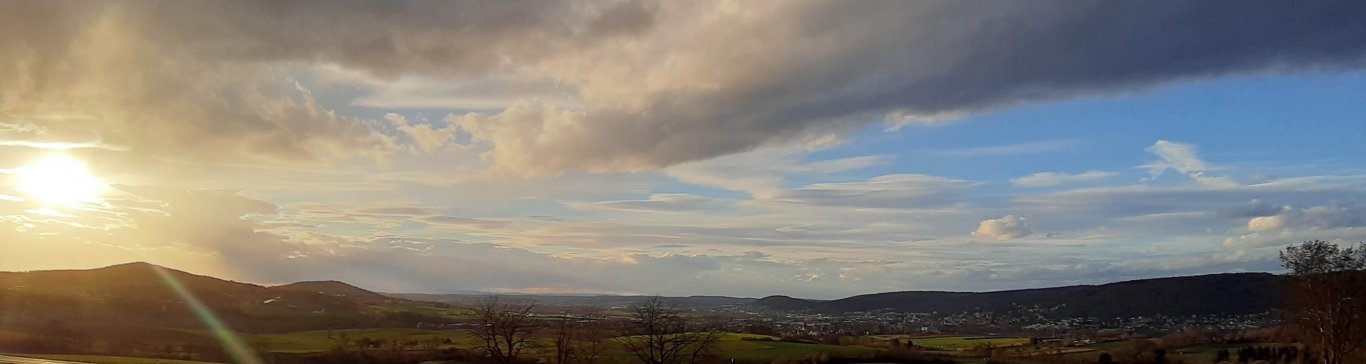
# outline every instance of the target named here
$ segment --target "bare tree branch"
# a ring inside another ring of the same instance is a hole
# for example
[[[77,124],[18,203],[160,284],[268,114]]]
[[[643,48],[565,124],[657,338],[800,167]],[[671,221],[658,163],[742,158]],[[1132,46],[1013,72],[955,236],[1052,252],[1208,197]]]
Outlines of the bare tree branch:
[[[687,320],[683,319],[678,310],[667,305],[661,297],[655,296],[646,299],[632,308],[631,321],[628,325],[627,336],[622,338],[621,343],[644,364],[679,364],[685,360],[689,363],[694,363],[705,354],[710,346],[720,339],[721,332],[710,327],[696,325],[690,329]]]
[[[534,344],[530,337],[536,329],[535,320],[529,315],[536,305],[529,302],[524,303],[512,301],[496,296],[490,296],[482,299],[473,307],[479,326],[475,331],[475,335],[482,340],[480,348],[491,358],[501,364],[509,364],[515,362],[522,350]]]

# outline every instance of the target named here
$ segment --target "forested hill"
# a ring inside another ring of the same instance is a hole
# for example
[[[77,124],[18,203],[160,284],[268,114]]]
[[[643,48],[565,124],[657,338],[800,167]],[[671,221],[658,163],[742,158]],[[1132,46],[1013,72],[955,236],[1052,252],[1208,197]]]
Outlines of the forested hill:
[[[754,306],[772,310],[836,313],[890,309],[895,311],[952,313],[965,312],[1009,312],[1021,306],[1055,308],[1054,314],[1065,317],[1131,317],[1161,314],[1171,316],[1263,313],[1280,306],[1282,277],[1267,273],[1231,273],[1195,276],[1148,279],[1105,284],[988,292],[906,291],[861,295],[829,301],[796,299],[784,296],[771,296],[755,301]]]
[[[230,281],[142,263],[128,263],[98,269],[19,272],[0,272],[0,312],[0,326],[22,331],[56,322],[72,325],[115,327],[126,330],[136,327],[150,327],[196,329],[203,327],[202,318],[196,315],[184,297],[173,288],[177,285],[206,305],[208,309],[234,329],[249,332],[275,332],[317,329],[380,326],[409,326],[416,322],[440,322],[442,317],[425,317],[413,312],[398,312],[384,307],[426,305],[379,294],[340,282],[330,281],[297,283],[273,287]]]

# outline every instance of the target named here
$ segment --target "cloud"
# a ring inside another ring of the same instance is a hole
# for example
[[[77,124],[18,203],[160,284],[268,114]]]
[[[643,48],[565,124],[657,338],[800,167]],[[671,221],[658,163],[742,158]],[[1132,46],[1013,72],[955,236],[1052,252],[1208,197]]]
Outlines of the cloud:
[[[865,181],[830,183],[819,183],[778,191],[773,195],[762,199],[781,202],[833,206],[843,206],[889,208],[920,208],[956,202],[955,198],[959,192],[964,191],[975,184],[969,181],[935,176],[913,174],[896,174],[875,177]]]
[[[1249,231],[1256,232],[1270,231],[1287,228],[1300,227],[1316,229],[1355,228],[1366,228],[1366,206],[1356,205],[1341,205],[1336,202],[1328,205],[1297,209],[1290,206],[1284,206],[1278,214],[1267,216],[1260,216],[1249,219],[1247,225]]]
[[[1032,232],[1025,218],[1013,215],[1007,215],[1001,218],[984,220],[980,222],[978,227],[972,234],[973,236],[1003,241],[1018,239],[1030,235]]]
[[[1221,216],[1232,218],[1241,218],[1262,217],[1275,215],[1283,211],[1284,206],[1279,206],[1267,203],[1260,199],[1253,199],[1248,202],[1223,209],[1220,213]]]
[[[671,212],[697,210],[716,205],[718,201],[706,197],[689,194],[653,194],[644,200],[619,200],[611,201],[568,203],[569,208],[585,210],[614,210],[637,211],[650,211]]]
[[[1088,171],[1078,174],[1073,174],[1053,172],[1041,172],[1026,176],[1010,180],[1013,185],[1021,187],[1049,187],[1067,184],[1093,182],[1107,179],[1118,175],[1112,172],[1098,171]]]
[[[1247,224],[1248,229],[1255,232],[1262,231],[1266,231],[1280,229],[1286,227],[1286,216],[1276,215],[1274,216],[1261,216],[1250,219]]]
[[[1048,152],[1069,148],[1077,144],[1076,140],[1064,139],[1062,140],[1053,140],[1005,145],[965,148],[941,150],[930,152],[936,155],[952,157],[973,157],[988,156],[1011,155]]]
[[[449,146],[456,136],[456,130],[454,126],[435,127],[428,123],[414,124],[410,122],[402,115],[391,113],[384,115],[386,119],[414,145],[419,152],[431,154]]]
[[[21,201],[0,201],[0,248],[13,255],[2,262],[8,270],[45,265],[49,268],[59,268],[63,265],[96,266],[143,260],[160,260],[194,264],[226,273],[249,271],[263,266],[262,258],[285,256],[301,248],[273,231],[279,225],[263,225],[258,221],[273,220],[280,210],[272,203],[242,196],[235,191],[217,190],[188,190],[159,186],[138,186],[116,185],[106,191],[102,201],[91,203],[82,208],[61,209],[54,214],[44,214],[42,210]]]
[[[383,205],[379,206],[368,206],[350,209],[357,214],[378,215],[407,216],[411,217],[433,215],[439,213],[440,209],[429,207],[405,205]]]
[[[318,104],[310,90],[290,81],[283,69],[229,59],[191,49],[195,43],[156,38],[194,35],[199,31],[187,29],[166,29],[168,35],[148,28],[175,22],[143,21],[153,15],[151,4],[115,3],[93,5],[25,3],[5,5],[0,26],[0,52],[10,55],[0,62],[0,82],[7,85],[0,93],[0,115],[10,127],[0,128],[0,136],[8,145],[57,146],[101,145],[129,154],[125,158],[197,164],[320,164],[357,159],[385,160],[393,153],[392,139],[375,132],[361,120],[338,114]]]
[[[1291,244],[1311,240],[1322,240],[1340,244],[1353,244],[1359,242],[1366,241],[1366,228],[1360,227],[1346,227],[1323,229],[1303,227],[1299,228],[1281,228],[1273,230],[1252,232],[1228,237],[1222,240],[1220,247],[1229,250],[1269,250],[1274,253],[1275,249]]]
[[[1142,234],[1157,229],[1169,234],[1202,232],[1208,229],[1219,229],[1245,228],[1250,218],[1279,214],[1282,206],[1309,206],[1324,205],[1336,200],[1353,201],[1366,197],[1366,180],[1358,176],[1320,176],[1314,177],[1276,179],[1263,183],[1233,187],[1209,186],[1195,181],[1173,184],[1143,184],[1107,187],[1085,187],[1046,193],[1021,195],[1014,198],[1010,209],[1027,215],[1035,222],[1047,221],[1050,228],[1058,229],[1108,227],[1113,234]],[[1118,219],[1145,216],[1185,216],[1158,227],[1151,224]]]
[[[94,3],[5,2],[0,9],[0,160],[9,165],[50,149],[70,149],[118,184],[118,195],[92,210],[47,213],[0,185],[0,267],[22,269],[141,260],[173,262],[255,280],[342,279],[385,289],[589,290],[727,294],[778,293],[821,295],[913,288],[974,289],[1108,279],[1262,267],[1275,259],[1263,247],[1299,237],[1361,238],[1359,202],[1366,194],[1361,176],[1316,176],[1272,179],[1244,185],[1221,175],[1228,168],[1203,160],[1194,145],[1161,140],[1153,144],[1153,178],[1172,170],[1188,178],[1136,185],[978,194],[986,182],[869,168],[892,163],[890,155],[847,156],[831,147],[876,123],[888,129],[944,123],[1009,107],[1089,95],[1122,94],[1189,80],[1268,72],[1334,72],[1362,68],[1366,35],[1351,32],[1363,5],[1351,2],[1245,4],[1241,2],[1079,3],[1061,1],[984,7],[972,2],[830,3],[796,1],[773,6],[741,2],[363,3],[119,1]],[[1008,145],[958,147],[940,154],[963,157],[1051,151],[1073,146],[1074,140],[1047,140]],[[1111,176],[1046,172],[1013,180],[1021,187],[1094,182]],[[1049,227],[1052,238],[1023,244],[975,244],[973,240],[1029,237],[1030,225]],[[507,177],[552,174],[556,179]],[[962,233],[976,222],[975,239]],[[403,170],[376,172],[374,164]],[[491,166],[506,175],[480,173]],[[412,204],[359,201],[423,201]]]
[[[88,140],[91,132],[105,142],[153,157],[224,161],[245,157],[254,162],[336,162],[356,158],[386,158],[397,147],[370,122],[338,114],[316,102],[307,87],[293,88],[288,79],[318,67],[357,73],[376,82],[359,82],[362,105],[433,106],[459,109],[450,122],[469,134],[496,168],[509,173],[535,175],[580,171],[640,171],[761,148],[846,134],[867,124],[889,120],[936,120],[1023,103],[1151,87],[1174,81],[1251,72],[1354,69],[1362,66],[1366,37],[1351,31],[1359,4],[1338,1],[1250,6],[1237,1],[1078,4],[1063,2],[982,7],[974,3],[859,3],[790,2],[754,15],[754,4],[697,2],[683,4],[564,2],[548,6],[523,4],[411,3],[361,4],[193,3],[169,2],[9,3],[0,14],[0,84],[0,105],[7,118],[69,134],[57,141]],[[440,137],[407,133],[420,150],[433,150]],[[401,83],[399,94],[435,101],[396,105],[391,83]],[[476,100],[479,94],[496,95],[495,100]],[[1203,14],[1225,14],[1214,22]]]
[[[917,125],[935,125],[944,124],[965,118],[969,115],[965,112],[943,112],[927,115],[916,114],[912,111],[893,111],[884,116],[885,131],[892,132],[898,131],[908,126]]]
[[[1237,3],[1108,4],[995,7],[988,12],[973,4],[882,3],[854,6],[799,2],[766,10],[770,17],[738,16],[747,12],[697,12],[713,5],[658,7],[654,18],[660,25],[638,34],[626,45],[608,42],[585,54],[549,60],[550,72],[572,70],[573,76],[551,76],[577,86],[583,106],[567,109],[527,105],[470,119],[494,125],[478,138],[493,148],[489,155],[502,168],[523,173],[544,173],[565,170],[639,170],[713,157],[832,132],[844,133],[891,113],[922,118],[991,109],[1019,103],[1149,87],[1176,80],[1279,69],[1360,67],[1360,49],[1292,41],[1325,37],[1362,45],[1366,37],[1340,34],[1332,25],[1349,26],[1354,20],[1331,6],[1303,8],[1245,7]],[[1193,21],[1208,13],[1234,14],[1217,22]],[[1286,21],[1290,15],[1315,21]],[[671,58],[663,63],[654,56],[664,54]],[[734,31],[749,35],[742,39],[733,37]]]
[[[764,148],[703,161],[691,162],[665,168],[664,173],[685,183],[748,193],[752,196],[763,198],[778,194],[788,177],[800,176],[824,175],[888,164],[894,158],[884,155],[873,155],[834,159],[807,161],[807,156],[814,151],[829,148],[830,141],[813,145]]]
[[[441,215],[442,216],[434,216],[415,218],[416,221],[433,225],[444,226],[448,226],[477,229],[486,230],[496,230],[508,227],[513,226],[512,222],[504,220],[462,217]]]
[[[1148,170],[1152,178],[1157,178],[1168,169],[1177,171],[1197,182],[1212,187],[1235,187],[1240,185],[1235,181],[1225,176],[1215,176],[1207,173],[1216,169],[1198,157],[1197,146],[1164,140],[1159,140],[1146,150],[1160,157],[1161,161],[1148,164],[1142,167]]]

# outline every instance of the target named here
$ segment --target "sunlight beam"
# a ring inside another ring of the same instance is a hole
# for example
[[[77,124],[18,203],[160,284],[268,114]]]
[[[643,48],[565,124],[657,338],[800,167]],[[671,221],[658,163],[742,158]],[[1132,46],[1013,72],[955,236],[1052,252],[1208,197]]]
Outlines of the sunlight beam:
[[[170,289],[184,301],[195,314],[200,321],[204,323],[223,346],[225,351],[236,363],[245,364],[263,364],[261,360],[251,348],[247,345],[230,329],[200,300],[185,288],[183,284],[163,268],[159,266],[151,266],[154,271]]]

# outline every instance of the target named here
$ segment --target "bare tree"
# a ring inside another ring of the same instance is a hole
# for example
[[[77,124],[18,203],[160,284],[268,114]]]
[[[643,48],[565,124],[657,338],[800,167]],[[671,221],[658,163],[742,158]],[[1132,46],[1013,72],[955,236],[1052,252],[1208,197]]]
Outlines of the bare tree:
[[[582,364],[595,364],[609,346],[616,333],[609,324],[608,318],[603,314],[599,308],[590,308],[582,314],[584,322],[578,326],[577,337],[577,343],[575,349],[577,360]]]
[[[534,303],[513,301],[496,296],[491,296],[481,299],[473,308],[478,320],[478,326],[474,334],[482,340],[481,348],[486,354],[497,362],[503,364],[508,364],[515,361],[522,350],[535,343],[530,339],[537,327],[535,321],[529,314],[535,307]]]
[[[576,353],[574,348],[577,335],[578,324],[573,316],[568,312],[563,312],[552,324],[554,332],[552,339],[555,351],[555,358],[553,362],[557,364],[567,364],[573,361]]]
[[[646,299],[631,309],[631,320],[628,325],[627,335],[621,339],[623,346],[645,364],[678,364],[685,360],[689,363],[694,363],[705,354],[709,347],[721,337],[721,332],[713,328],[702,325],[689,325],[676,309],[667,305],[661,297],[655,296]]]
[[[1315,240],[1289,246],[1280,253],[1280,258],[1290,277],[1286,299],[1286,322],[1291,332],[1298,335],[1312,348],[1322,353],[1322,364],[1346,363],[1351,354],[1366,344],[1366,276],[1366,243],[1359,244],[1355,247],[1343,247],[1324,241]]]
[[[602,314],[600,308],[589,308],[575,313],[565,312],[552,323],[553,334],[552,338],[555,348],[555,356],[554,363],[560,364],[569,363],[592,364],[596,363],[607,349],[615,335],[608,325],[606,316]]]

